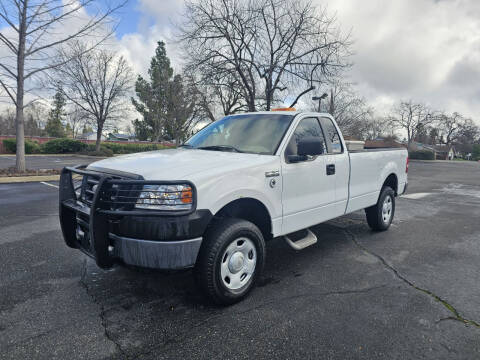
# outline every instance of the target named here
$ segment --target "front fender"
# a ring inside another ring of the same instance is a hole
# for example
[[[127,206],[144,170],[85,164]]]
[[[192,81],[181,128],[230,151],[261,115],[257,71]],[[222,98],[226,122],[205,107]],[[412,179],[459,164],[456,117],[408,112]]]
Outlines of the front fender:
[[[266,178],[263,172],[260,177],[257,171],[253,175],[246,170],[242,175],[230,176],[227,174],[211,178],[207,181],[202,181],[202,184],[197,186],[198,201],[197,208],[202,209],[209,209],[214,215],[226,205],[236,200],[244,198],[251,198],[257,200],[263,204],[269,213],[272,220],[272,231],[274,235],[280,232],[282,211],[281,202],[281,193],[282,185],[280,176],[275,178],[276,183],[274,187],[269,186],[272,178]]]

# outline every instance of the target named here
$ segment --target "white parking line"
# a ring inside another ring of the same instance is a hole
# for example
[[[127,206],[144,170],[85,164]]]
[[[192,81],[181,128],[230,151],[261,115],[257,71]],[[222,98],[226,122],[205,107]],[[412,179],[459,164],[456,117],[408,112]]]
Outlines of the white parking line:
[[[59,186],[45,182],[39,182],[42,184],[49,186],[54,187],[58,189],[59,187]]]

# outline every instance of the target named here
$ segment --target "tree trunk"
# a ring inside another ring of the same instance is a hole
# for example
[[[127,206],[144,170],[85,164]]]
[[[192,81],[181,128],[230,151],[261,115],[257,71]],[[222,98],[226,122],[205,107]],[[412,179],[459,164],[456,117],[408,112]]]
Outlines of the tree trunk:
[[[25,157],[25,149],[24,126],[23,98],[23,84],[17,86],[18,90],[17,96],[16,119],[16,168],[17,172],[23,172],[26,170]],[[22,88],[22,93],[20,92],[20,88]]]
[[[266,111],[270,111],[271,110],[272,90],[272,83],[270,78],[269,78],[266,83],[265,96],[266,94]]]
[[[17,62],[17,82],[16,105],[16,168],[17,172],[24,172],[26,168],[25,163],[25,149],[24,126],[24,75],[25,53],[26,29],[26,14],[28,1],[24,1],[19,27],[19,38]]]
[[[249,112],[256,112],[255,104],[254,100],[250,99],[250,101],[248,101],[248,104]]]
[[[103,127],[103,122],[100,126],[100,123],[98,126],[97,133],[97,137],[95,147],[95,151],[100,151],[101,139]]]
[[[331,89],[330,98],[329,114],[333,116],[334,116],[335,107],[334,100],[334,96],[333,89]]]

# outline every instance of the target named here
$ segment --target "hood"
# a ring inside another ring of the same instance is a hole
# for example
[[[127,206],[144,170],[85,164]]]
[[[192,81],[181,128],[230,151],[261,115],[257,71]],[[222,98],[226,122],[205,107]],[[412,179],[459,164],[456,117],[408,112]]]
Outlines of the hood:
[[[180,149],[170,149],[139,153],[124,155],[101,160],[91,164],[86,168],[103,172],[125,172],[140,175],[147,180],[189,180],[189,175],[193,174],[197,175],[203,172],[223,167],[227,171],[269,163],[276,156],[241,153],[179,148]]]

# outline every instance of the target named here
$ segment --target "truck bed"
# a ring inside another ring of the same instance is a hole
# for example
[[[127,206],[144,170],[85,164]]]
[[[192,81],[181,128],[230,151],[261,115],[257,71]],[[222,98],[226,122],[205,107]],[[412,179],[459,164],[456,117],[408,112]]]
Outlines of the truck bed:
[[[349,195],[349,202],[347,208],[347,213],[371,206],[376,203],[383,183],[390,174],[398,174],[398,189],[403,190],[406,179],[405,167],[408,154],[406,148],[381,148],[367,149],[349,152],[350,164]]]
[[[390,148],[370,148],[359,150],[349,150],[349,153],[358,153],[371,152],[390,151],[395,151],[404,150],[407,148],[399,147],[392,148],[394,147]]]

